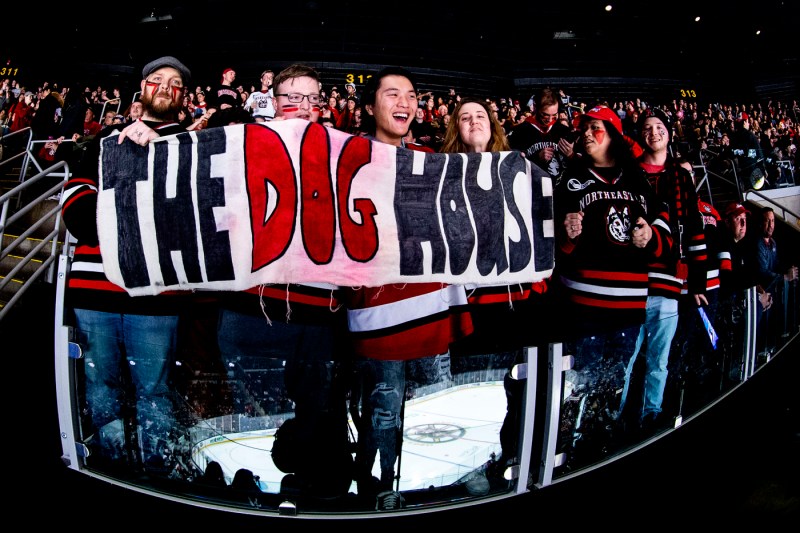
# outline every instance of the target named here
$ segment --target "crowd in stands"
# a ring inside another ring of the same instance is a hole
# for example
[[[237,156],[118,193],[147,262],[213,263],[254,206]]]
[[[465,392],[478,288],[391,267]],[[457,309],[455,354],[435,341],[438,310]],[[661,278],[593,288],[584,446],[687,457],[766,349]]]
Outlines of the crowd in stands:
[[[639,99],[628,101],[608,101],[600,95],[595,102],[575,102],[561,89],[559,93],[558,122],[575,132],[578,116],[599,102],[612,108],[621,119],[625,135],[637,139],[640,119],[649,109],[661,109],[670,118],[674,132],[673,143],[684,157],[696,162],[700,150],[710,150],[712,154],[735,155],[734,151],[750,144],[773,174],[766,179],[774,187],[781,178],[778,161],[790,162],[794,169],[800,125],[800,105],[796,99],[790,103],[770,100],[766,103],[700,103],[694,100],[673,100],[669,102],[651,103]],[[34,87],[9,78],[0,81],[0,131],[5,134],[31,126],[37,138],[59,137],[76,139],[97,134],[103,127],[113,123],[128,123],[137,119],[137,95],[121,95],[119,87],[63,85],[46,81]],[[452,87],[446,95],[420,90],[418,116],[412,124],[407,141],[439,150],[451,115],[461,97]],[[338,85],[320,88],[320,123],[356,135],[363,133],[361,122],[362,109],[356,85],[347,83],[343,92]],[[533,121],[535,103],[532,97],[526,102],[509,97],[486,98],[492,110],[507,134],[523,123]],[[209,83],[186,91],[181,118],[185,125],[204,119],[213,88]],[[244,106],[259,87],[239,84],[232,88],[239,96],[238,103],[248,114],[237,116],[238,122],[261,116],[257,108]],[[64,123],[70,103],[69,92],[82,92],[79,102],[85,121],[76,121],[67,129]],[[41,121],[37,132],[35,116],[53,112],[52,120]],[[46,105],[49,96],[56,105]],[[754,144],[748,131],[756,138]],[[62,124],[60,129],[52,126]]]

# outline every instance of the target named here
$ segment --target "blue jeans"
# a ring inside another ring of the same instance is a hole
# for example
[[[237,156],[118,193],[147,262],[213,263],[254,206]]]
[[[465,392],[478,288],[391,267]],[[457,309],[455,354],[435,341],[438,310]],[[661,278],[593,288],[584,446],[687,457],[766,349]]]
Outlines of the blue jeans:
[[[254,315],[221,309],[217,332],[218,343],[222,359],[228,365],[251,358],[266,360],[257,364],[261,366],[270,366],[283,371],[284,394],[295,403],[295,411],[299,414],[307,409],[310,414],[331,409],[331,389],[336,346],[333,327],[326,325],[312,325],[274,321],[270,324],[263,315]],[[272,410],[272,405],[262,405],[268,411]],[[236,398],[237,403],[245,402],[245,398]]]
[[[630,380],[635,363],[646,337],[644,387],[642,404],[641,419],[650,416],[655,416],[661,412],[661,407],[668,374],[667,366],[672,342],[678,323],[678,300],[659,296],[649,296],[647,302],[645,323],[641,326],[634,351],[626,366],[625,381],[621,400],[620,413],[624,407],[629,389]]]
[[[77,340],[83,351],[85,364],[86,389],[86,401],[95,430],[123,416],[129,389],[134,393],[137,419],[140,426],[149,428],[156,427],[165,434],[174,426],[174,416],[169,379],[169,374],[176,350],[178,316],[155,316],[122,314],[80,309],[75,309]]]
[[[442,379],[446,379],[449,374],[449,354],[440,355],[405,361],[392,361],[364,358],[357,362],[362,393],[360,419],[358,426],[358,440],[355,461],[355,479],[360,482],[371,478],[372,467],[380,451],[380,478],[377,488],[378,492],[391,490],[395,474],[394,466],[399,452],[398,446],[402,438],[401,430],[402,422],[401,408],[405,399],[407,381],[422,385],[432,384]],[[359,493],[363,490],[360,484]]]

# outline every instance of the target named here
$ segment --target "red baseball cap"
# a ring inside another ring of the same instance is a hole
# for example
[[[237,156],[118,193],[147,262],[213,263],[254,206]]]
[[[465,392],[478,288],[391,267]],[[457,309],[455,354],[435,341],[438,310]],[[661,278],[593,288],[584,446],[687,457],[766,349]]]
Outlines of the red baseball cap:
[[[222,73],[223,76],[229,72],[234,71],[234,69],[230,68],[226,68]]]
[[[596,106],[587,111],[583,116],[599,120],[610,122],[621,135],[623,132],[622,124],[621,120],[615,111],[606,106]]]
[[[725,212],[725,217],[731,216],[735,218],[743,213],[750,214],[750,211],[741,204],[736,202],[732,202],[727,205]]]

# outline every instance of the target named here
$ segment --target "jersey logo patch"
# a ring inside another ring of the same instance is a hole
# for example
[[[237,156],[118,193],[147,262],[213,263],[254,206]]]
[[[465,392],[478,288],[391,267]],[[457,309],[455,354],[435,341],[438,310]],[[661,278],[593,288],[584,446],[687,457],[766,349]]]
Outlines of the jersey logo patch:
[[[627,206],[620,211],[613,206],[611,206],[606,216],[608,233],[612,241],[622,244],[627,244],[630,240],[630,235],[631,223],[629,210]]]

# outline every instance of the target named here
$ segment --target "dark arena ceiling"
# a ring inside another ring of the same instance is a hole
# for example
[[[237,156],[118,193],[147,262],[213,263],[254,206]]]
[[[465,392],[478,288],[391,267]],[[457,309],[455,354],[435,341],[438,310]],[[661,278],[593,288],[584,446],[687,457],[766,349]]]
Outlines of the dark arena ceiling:
[[[37,79],[76,77],[88,83],[110,79],[115,84],[135,83],[137,70],[154,56],[172,54],[184,60],[200,84],[216,83],[223,68],[236,68],[239,81],[255,83],[264,68],[278,69],[297,61],[315,65],[328,83],[344,82],[344,75],[366,76],[387,64],[410,67],[433,89],[449,86],[465,87],[474,93],[522,92],[542,82],[569,85],[575,93],[604,79],[607,86],[625,80],[648,80],[652,85],[683,86],[738,97],[777,95],[785,99],[798,98],[798,26],[800,2],[787,0],[693,1],[573,0],[569,2],[542,1],[486,3],[448,2],[389,3],[378,0],[307,0],[251,3],[214,0],[147,0],[129,4],[90,1],[64,4],[58,9],[20,5],[11,8],[11,35],[0,47],[3,62],[20,66]]]

